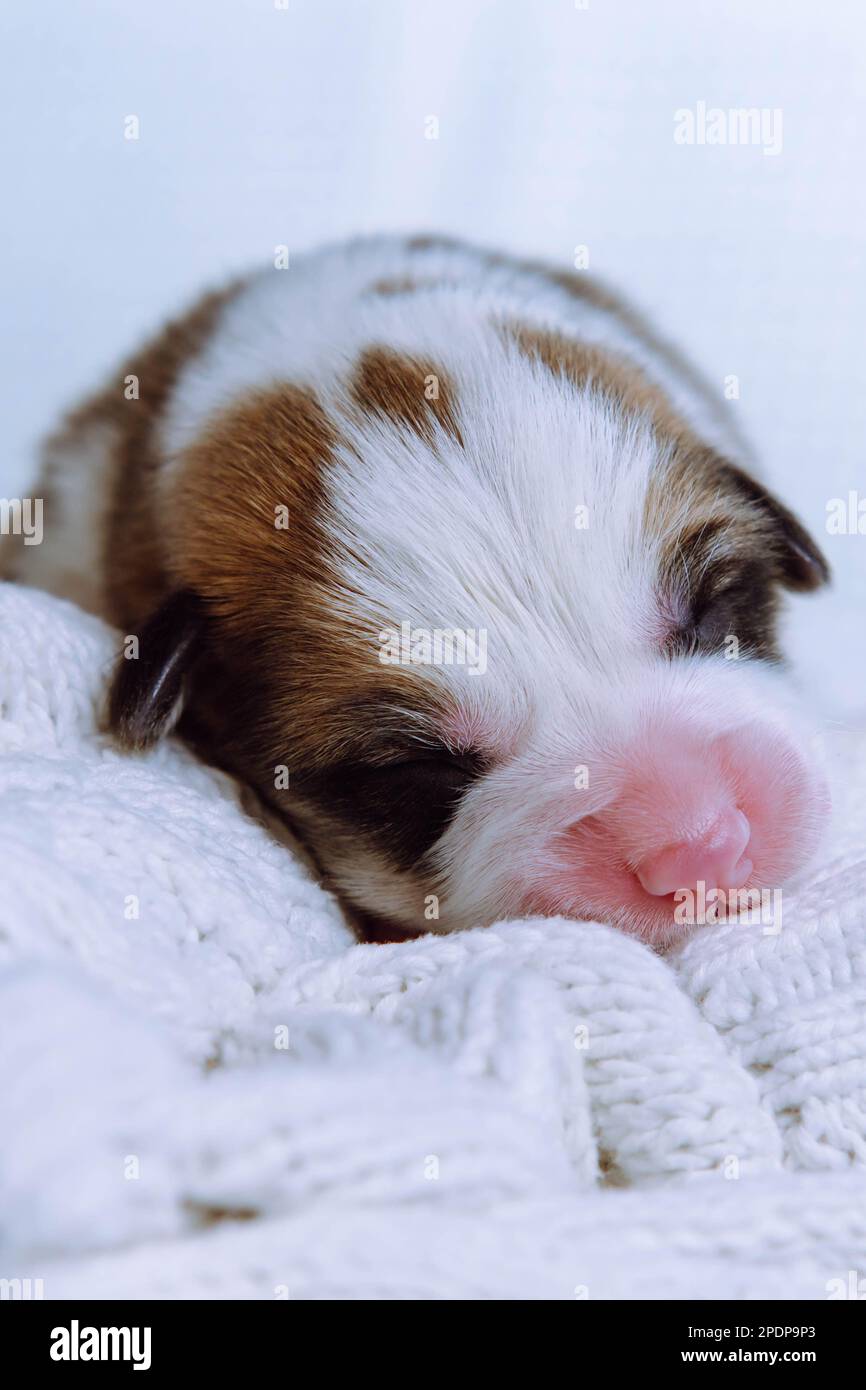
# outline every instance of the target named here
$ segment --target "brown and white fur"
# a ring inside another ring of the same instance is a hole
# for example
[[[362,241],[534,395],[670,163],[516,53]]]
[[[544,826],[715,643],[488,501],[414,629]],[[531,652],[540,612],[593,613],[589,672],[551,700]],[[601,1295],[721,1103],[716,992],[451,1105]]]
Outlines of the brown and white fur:
[[[636,314],[586,278],[436,238],[381,238],[326,249],[208,296],[130,361],[48,444],[44,471],[45,543],[6,555],[6,575],[71,596],[139,640],[138,659],[119,659],[108,706],[113,735],[131,749],[144,748],[174,725],[207,756],[241,776],[300,830],[327,877],[363,917],[393,933],[454,930],[534,911],[609,920],[659,943],[672,935],[672,890],[703,875],[720,886],[778,886],[814,847],[823,813],[823,788],[776,644],[778,591],[813,589],[827,579],[826,563],[799,521],[757,481],[725,407]],[[409,664],[383,658],[388,632],[409,628],[484,633],[485,665],[428,662],[422,642]]]

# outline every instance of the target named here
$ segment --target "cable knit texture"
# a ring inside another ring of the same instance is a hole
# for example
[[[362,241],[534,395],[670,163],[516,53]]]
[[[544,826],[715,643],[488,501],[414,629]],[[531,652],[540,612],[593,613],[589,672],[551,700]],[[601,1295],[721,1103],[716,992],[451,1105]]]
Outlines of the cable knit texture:
[[[100,703],[117,636],[72,606],[29,590],[0,585],[0,817],[4,839],[0,939],[1,1278],[42,1278],[46,1296],[325,1298],[827,1297],[866,1272],[866,854],[866,739],[836,739],[847,769],[834,855],[785,897],[782,931],[738,924],[700,928],[666,959],[604,925],[538,919],[390,946],[356,945],[334,899],[320,888],[299,850],[229,778],[202,766],[173,739],[145,758],[119,755],[99,732]]]

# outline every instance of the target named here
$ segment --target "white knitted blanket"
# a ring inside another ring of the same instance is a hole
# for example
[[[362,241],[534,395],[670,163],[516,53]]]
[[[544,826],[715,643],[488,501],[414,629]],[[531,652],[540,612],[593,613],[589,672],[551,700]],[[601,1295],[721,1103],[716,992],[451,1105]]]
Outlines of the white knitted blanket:
[[[866,1273],[866,739],[837,738],[848,765],[834,858],[786,897],[782,932],[735,924],[701,928],[667,960],[606,926],[543,919],[392,946],[355,945],[334,901],[317,886],[298,853],[245,810],[234,782],[200,765],[175,742],[140,760],[118,755],[96,731],[99,697],[115,644],[110,630],[70,605],[35,592],[0,585],[0,953],[0,1278],[42,1279],[45,1297],[455,1298],[848,1297]]]

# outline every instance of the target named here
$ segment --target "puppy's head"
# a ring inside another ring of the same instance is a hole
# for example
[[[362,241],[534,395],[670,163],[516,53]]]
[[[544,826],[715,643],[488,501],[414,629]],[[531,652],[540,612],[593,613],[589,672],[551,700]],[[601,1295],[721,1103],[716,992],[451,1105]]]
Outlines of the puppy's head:
[[[127,743],[146,744],[165,727],[186,683],[184,728],[296,823],[337,887],[360,911],[400,929],[449,931],[536,912],[602,919],[661,942],[674,930],[677,889],[777,888],[814,847],[825,807],[822,784],[779,661],[775,622],[781,589],[812,590],[827,578],[825,562],[800,523],[757,483],[696,440],[633,373],[545,337],[500,330],[450,360],[374,345],[312,388],[289,384],[248,395],[217,415],[172,464],[160,486],[160,519],[171,592],[142,632],[140,663],[122,663],[113,693],[112,721]]]

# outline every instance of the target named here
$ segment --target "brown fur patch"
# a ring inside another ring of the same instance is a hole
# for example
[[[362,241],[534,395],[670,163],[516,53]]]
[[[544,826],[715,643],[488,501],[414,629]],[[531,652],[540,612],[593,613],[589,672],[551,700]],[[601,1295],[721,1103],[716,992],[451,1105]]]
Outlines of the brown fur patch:
[[[167,539],[176,587],[193,591],[200,598],[205,619],[180,731],[206,756],[244,778],[301,832],[325,873],[342,866],[340,888],[352,898],[353,866],[365,844],[385,864],[411,869],[444,825],[474,767],[454,768],[435,736],[445,712],[433,684],[416,668],[385,665],[379,660],[379,633],[358,617],[355,595],[340,579],[336,539],[328,528],[326,480],[340,432],[311,391],[288,385],[252,396],[225,412],[185,454],[169,498],[170,533]],[[275,528],[275,508],[288,507],[289,529]],[[288,772],[288,787],[277,778],[278,768]]]
[[[363,411],[379,415],[395,423],[408,427],[429,443],[435,442],[434,421],[461,446],[462,439],[455,411],[453,390],[441,368],[431,362],[412,357],[383,346],[367,348],[361,356],[350,386],[353,397]]]
[[[405,276],[384,277],[373,283],[365,293],[387,298],[405,296],[455,286],[459,281],[441,276]]]
[[[667,364],[702,401],[704,407],[730,435],[738,433],[725,404],[686,355],[659,333],[643,314],[605,283],[587,273],[563,269],[539,260],[515,256],[484,248],[476,248],[446,234],[420,234],[407,239],[407,249],[422,255],[438,252],[474,252],[485,266],[492,269],[500,268],[534,276],[539,280],[562,291],[567,297],[605,312],[620,323],[632,336]],[[749,453],[745,440],[739,440],[745,457]]]
[[[378,659],[378,634],[363,630],[354,616],[353,596],[339,580],[324,510],[324,481],[339,433],[311,391],[288,385],[253,395],[212,422],[210,429],[187,452],[169,500],[170,529],[168,541],[175,586],[192,590],[204,600],[210,648],[194,686],[193,712],[212,746],[227,749],[233,763],[259,784],[264,776],[272,786],[276,763],[311,772],[348,758],[369,758],[407,740],[405,710],[430,711],[425,684],[412,669],[383,666]],[[288,530],[275,527],[277,508],[288,508]]]
[[[373,283],[367,292],[371,294],[383,297],[398,297],[441,288],[450,282],[438,277],[395,276],[382,278]]]
[[[110,703],[112,728],[127,747],[146,747],[165,724],[183,680],[185,695],[180,731],[204,757],[241,777],[304,835],[322,870],[354,863],[364,843],[382,864],[382,879],[390,883],[388,864],[411,868],[442,829],[472,769],[457,767],[435,737],[441,717],[434,687],[415,669],[381,664],[379,633],[358,617],[355,593],[340,579],[336,537],[329,531],[326,480],[340,432],[311,390],[288,384],[247,396],[221,413],[159,482],[159,524],[154,526],[155,602],[150,612],[138,611],[149,595],[142,585],[129,596],[129,630],[141,634],[141,660],[117,664]]]
[[[688,427],[672,408],[665,394],[628,361],[594,346],[587,346],[556,331],[539,328],[511,320],[501,322],[501,330],[506,339],[514,342],[523,354],[542,363],[551,373],[561,376],[580,388],[591,386],[614,401],[623,410],[646,417],[660,431],[676,439],[688,434]]]
[[[605,284],[584,274],[550,267],[541,263],[529,262],[526,267],[532,270],[576,300],[589,304],[609,314],[620,322],[634,338],[665,362],[703,403],[705,409],[729,435],[737,435],[737,430],[724,403],[687,356],[677,347],[660,334],[644,315]],[[744,452],[748,453],[745,442],[741,440]]]
[[[408,276],[388,277],[379,279],[371,285],[368,293],[385,297],[399,296],[412,293],[418,289],[422,282]],[[427,281],[428,286],[436,283],[434,281]]]
[[[407,239],[407,246],[409,250],[422,252],[432,249],[446,248],[451,249],[460,245],[458,240],[445,235],[422,233],[413,236]]]
[[[157,602],[166,595],[168,586],[162,555],[164,543],[153,490],[158,461],[153,434],[182,368],[201,350],[216,327],[220,314],[243,286],[241,281],[205,296],[184,318],[169,323],[155,340],[121,372],[120,383],[129,373],[139,377],[140,399],[125,401],[119,385],[109,407],[123,430],[117,452],[105,536],[105,580],[111,618],[126,629],[149,614]]]

